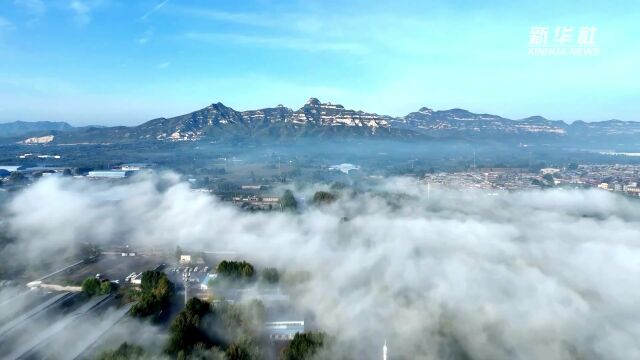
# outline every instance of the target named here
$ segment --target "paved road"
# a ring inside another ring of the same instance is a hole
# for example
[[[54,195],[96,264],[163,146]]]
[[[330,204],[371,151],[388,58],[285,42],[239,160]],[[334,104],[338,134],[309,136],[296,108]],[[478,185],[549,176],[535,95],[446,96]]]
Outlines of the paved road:
[[[78,321],[92,310],[96,308],[107,301],[113,295],[109,294],[92,298],[77,309],[70,315],[66,316],[60,320],[55,322],[49,327],[33,333],[27,342],[21,344],[5,357],[5,359],[15,360],[16,359],[28,358],[29,356],[38,352],[38,349],[48,342],[49,339],[63,332],[68,327]]]
[[[29,319],[37,315],[46,310],[59,303],[70,296],[70,293],[66,292],[55,295],[44,302],[33,308],[29,311],[16,318],[0,327],[0,339],[5,336],[11,331],[17,327],[25,323]]]

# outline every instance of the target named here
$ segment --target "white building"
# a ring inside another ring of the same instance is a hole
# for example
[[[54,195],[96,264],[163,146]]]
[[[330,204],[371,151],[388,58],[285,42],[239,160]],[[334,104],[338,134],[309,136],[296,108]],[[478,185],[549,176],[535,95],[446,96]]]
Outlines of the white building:
[[[560,171],[562,169],[554,168],[542,168],[540,171],[542,175],[549,174],[554,174]]]
[[[132,171],[112,170],[105,170],[101,171],[92,171],[88,172],[87,177],[92,178],[115,179],[120,179],[128,177],[132,175],[133,173]]]
[[[305,327],[304,320],[295,320],[293,321],[280,321],[266,322],[265,327],[270,339],[275,340],[292,340],[296,333],[304,333]]]

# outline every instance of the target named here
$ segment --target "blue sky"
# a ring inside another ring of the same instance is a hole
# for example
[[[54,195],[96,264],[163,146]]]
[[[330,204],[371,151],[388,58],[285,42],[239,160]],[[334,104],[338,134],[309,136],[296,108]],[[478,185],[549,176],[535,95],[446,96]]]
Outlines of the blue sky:
[[[402,116],[423,106],[439,109],[458,107],[515,118],[538,115],[554,119],[595,121],[614,118],[640,121],[640,3],[627,1],[491,1],[408,1],[290,1],[84,0],[0,0],[0,121],[65,120],[75,125],[96,124],[137,124],[155,117],[179,115],[219,101],[240,111],[283,104],[296,109],[312,96],[351,108]],[[576,36],[579,26],[596,27],[595,44],[601,52],[596,56],[529,56],[529,33],[534,26],[548,26],[550,39],[556,26],[574,26]]]

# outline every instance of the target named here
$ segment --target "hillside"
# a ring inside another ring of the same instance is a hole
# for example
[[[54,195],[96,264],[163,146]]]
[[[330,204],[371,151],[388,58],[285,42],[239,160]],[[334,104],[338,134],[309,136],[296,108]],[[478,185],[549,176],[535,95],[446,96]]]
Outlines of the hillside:
[[[221,140],[264,139],[283,139],[303,137],[323,138],[346,137],[362,137],[408,139],[427,139],[431,138],[523,142],[566,142],[598,140],[633,141],[640,132],[640,122],[612,120],[588,123],[577,121],[571,124],[558,120],[549,120],[539,115],[516,120],[490,114],[477,114],[463,109],[435,110],[425,107],[401,117],[394,117],[345,108],[340,104],[324,103],[312,97],[300,108],[295,110],[279,105],[275,107],[255,110],[237,111],[219,102],[190,113],[170,118],[157,118],[136,126],[71,128],[68,124],[55,126],[33,125],[32,137],[19,139],[24,143],[110,143],[144,141],[194,141],[206,139]]]
[[[74,128],[66,122],[39,121],[35,122],[15,121],[14,122],[4,123],[0,123],[0,137],[10,137],[19,136],[40,131],[68,131]]]

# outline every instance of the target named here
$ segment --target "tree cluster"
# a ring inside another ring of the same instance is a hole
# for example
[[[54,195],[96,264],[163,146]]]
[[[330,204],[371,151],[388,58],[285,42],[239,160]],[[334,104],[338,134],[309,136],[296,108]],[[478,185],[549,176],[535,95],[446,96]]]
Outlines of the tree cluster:
[[[329,342],[328,336],[322,332],[310,332],[308,333],[297,333],[294,338],[288,346],[281,351],[280,358],[282,360],[301,360],[310,359],[322,348]]]
[[[14,238],[7,235],[4,231],[0,231],[0,279],[8,279],[12,275],[24,271],[25,265],[21,262],[17,262],[15,256],[12,256],[11,251],[5,251],[5,249],[16,242]]]
[[[151,270],[146,271],[142,274],[140,291],[134,296],[137,301],[130,311],[131,315],[141,317],[157,314],[163,310],[169,303],[170,298],[174,290],[174,285],[169,280],[166,274],[160,271]]]
[[[330,192],[324,191],[318,191],[314,194],[313,199],[313,203],[319,205],[324,204],[328,204],[333,202],[337,199],[336,195]]]
[[[219,276],[226,280],[237,281],[248,281],[253,280],[255,274],[255,270],[252,264],[245,261],[228,261],[224,260],[217,265],[216,270]]]
[[[283,194],[283,195],[280,200],[281,204],[283,210],[296,210],[298,206],[297,200],[295,198],[292,191],[287,189]]]
[[[192,297],[187,303],[185,307],[173,320],[170,327],[170,334],[166,350],[170,354],[178,354],[181,352],[189,352],[195,345],[200,343],[208,345],[211,341],[206,332],[201,326],[206,315],[210,314],[212,310],[209,303]]]
[[[213,306],[206,302],[193,297],[171,323],[169,337],[166,348],[167,353],[178,358],[198,358],[205,359],[220,358],[223,353],[226,360],[257,359],[262,358],[263,351],[260,339],[261,326],[264,322],[265,316],[264,306],[259,301],[243,305],[234,305],[222,303]]]
[[[112,292],[118,287],[113,283],[107,279],[100,280],[94,277],[89,277],[84,280],[82,284],[82,291],[90,296],[99,295],[103,295],[108,294]]]

